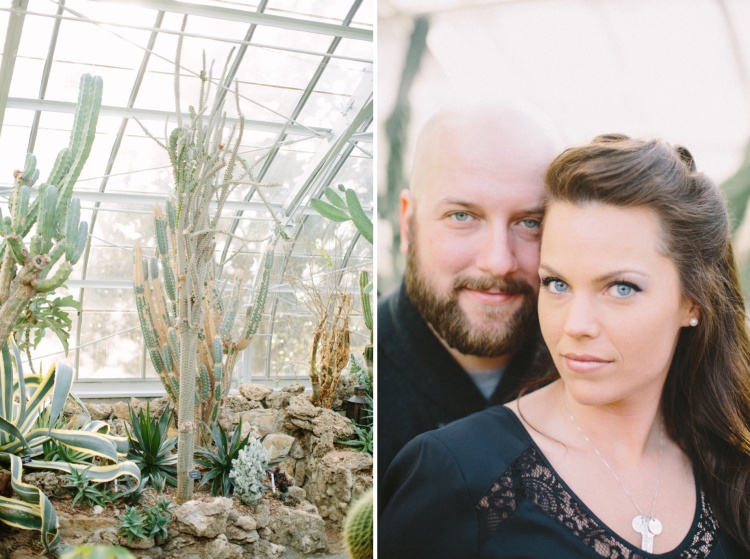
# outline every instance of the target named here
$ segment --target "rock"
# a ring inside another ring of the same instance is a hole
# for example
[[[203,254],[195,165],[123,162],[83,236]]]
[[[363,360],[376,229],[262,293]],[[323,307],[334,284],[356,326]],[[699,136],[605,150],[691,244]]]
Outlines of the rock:
[[[104,509],[101,505],[95,505],[92,509],[92,514],[96,515],[100,515],[103,513]]]
[[[248,531],[255,530],[257,527],[257,523],[254,517],[246,515],[243,515],[238,517],[234,523],[235,526],[243,530]]]
[[[306,491],[302,487],[292,486],[286,489],[289,496],[299,501],[304,501],[306,498]]]
[[[244,559],[280,559],[287,549],[284,546],[273,543],[264,539],[261,539],[253,544],[246,546],[246,550]]]
[[[239,412],[248,411],[255,408],[262,407],[261,403],[258,401],[248,399],[241,395],[233,394],[225,397],[222,403],[222,409],[235,413]]]
[[[312,432],[317,437],[322,437],[324,433],[329,433],[335,439],[350,438],[354,433],[350,421],[332,410],[316,407],[303,395],[299,395],[292,398],[286,410],[286,417],[285,424],[290,430],[301,429]]]
[[[255,401],[263,401],[273,390],[272,388],[264,385],[256,384],[243,384],[238,387],[240,394],[248,400]]]
[[[179,531],[188,534],[199,537],[214,538],[226,531],[228,514],[232,504],[231,499],[223,497],[216,497],[212,500],[204,502],[192,500],[187,502],[173,510],[173,522]]]
[[[144,538],[131,538],[129,542],[127,536],[120,535],[118,541],[118,545],[132,549],[146,550],[155,547],[155,541],[150,539]]]
[[[63,538],[74,537],[79,533],[83,535],[87,535],[92,534],[100,530],[113,529],[117,526],[118,519],[101,516],[89,516],[85,514],[76,514],[70,515],[60,512],[58,515],[60,533]]]
[[[255,507],[254,514],[255,519],[257,528],[263,528],[267,527],[270,522],[271,518],[270,506],[266,500],[262,499]]]
[[[281,433],[271,433],[266,436],[261,445],[264,447],[268,454],[269,461],[274,461],[281,457],[287,456],[291,450],[292,445],[296,442],[294,438],[288,435]]]
[[[254,529],[252,530],[245,530],[235,526],[229,526],[226,531],[226,535],[229,541],[243,543],[252,543],[258,541],[260,537],[258,531]]]
[[[256,426],[262,435],[273,433],[279,430],[280,416],[279,410],[267,409],[259,409],[243,412],[235,416],[237,423],[242,417],[243,425],[243,429],[245,424]]]
[[[289,456],[298,460],[305,458],[305,452],[301,444],[295,439],[289,452]]]
[[[172,408],[170,400],[168,396],[162,396],[164,397],[157,398],[149,402],[149,411],[150,417],[155,418],[160,418],[168,404]]]
[[[289,385],[281,387],[279,390],[280,392],[284,392],[292,394],[297,395],[304,393],[305,388],[302,384],[294,383]]]
[[[319,551],[326,551],[328,546],[327,537],[325,531],[325,524],[322,518],[318,515],[297,509],[281,507],[273,513],[269,527],[273,535],[269,538],[272,542],[291,547],[305,554],[309,554]]]
[[[118,418],[114,418],[107,421],[110,425],[110,435],[117,436],[126,437],[127,435],[126,421]]]
[[[12,492],[11,476],[11,472],[5,469],[0,468],[0,496],[10,496]]]
[[[99,420],[104,421],[110,418],[113,412],[113,406],[105,403],[86,403],[85,405],[90,415],[92,420]]]
[[[240,435],[241,439],[243,439],[248,435],[253,438],[259,439],[263,436],[260,430],[257,426],[250,423],[245,423],[243,420],[242,429]]]
[[[128,404],[123,402],[117,402],[112,405],[113,413],[116,418],[126,421],[130,422],[130,416]]]
[[[306,473],[307,460],[302,459],[297,461],[295,465],[294,476],[296,486],[301,487],[305,484],[307,471]]]
[[[23,481],[40,489],[48,497],[53,495],[59,497],[66,496],[69,492],[64,486],[67,482],[65,478],[55,472],[43,471],[36,472],[32,471],[22,476]]]
[[[267,408],[281,409],[287,407],[290,401],[295,395],[295,394],[287,392],[275,391],[268,395],[265,400]]]

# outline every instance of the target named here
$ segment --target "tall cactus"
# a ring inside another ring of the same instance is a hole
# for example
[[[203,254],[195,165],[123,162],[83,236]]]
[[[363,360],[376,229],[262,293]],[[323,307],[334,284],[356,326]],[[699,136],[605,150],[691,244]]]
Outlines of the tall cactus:
[[[72,196],[73,189],[91,149],[102,98],[102,81],[101,77],[84,74],[80,80],[79,97],[68,147],[60,150],[49,178],[38,187],[36,196],[32,202],[33,187],[40,173],[36,166],[36,156],[27,153],[24,170],[15,170],[13,190],[10,197],[7,216],[0,215],[0,326],[0,340],[6,340],[16,325],[18,319],[36,294],[50,292],[61,286],[70,276],[73,266],[83,253],[88,234],[88,223],[80,221],[80,201]],[[35,225],[35,232],[27,241],[27,237]]]
[[[226,135],[223,101],[209,110],[208,100],[211,92],[212,72],[205,69],[205,58],[201,74],[200,100],[197,109],[190,106],[190,121],[183,124],[180,107],[179,69],[182,35],[179,39],[175,64],[175,93],[178,124],[162,147],[168,152],[173,172],[174,192],[165,209],[155,208],[157,256],[148,261],[144,260],[140,248],[136,247],[134,279],[138,313],[150,357],[178,413],[178,477],[177,500],[183,503],[191,498],[195,484],[189,476],[192,469],[198,418],[208,422],[216,418],[221,400],[228,390],[237,353],[248,346],[259,325],[267,294],[274,251],[273,242],[264,255],[253,306],[247,309],[240,336],[235,340],[230,336],[238,309],[242,274],[236,273],[229,303],[223,304],[214,282],[216,266],[213,257],[223,207],[231,191],[239,184],[254,184],[249,177],[249,167],[239,155],[244,123],[238,103],[239,123]],[[227,65],[218,83],[224,83]]]

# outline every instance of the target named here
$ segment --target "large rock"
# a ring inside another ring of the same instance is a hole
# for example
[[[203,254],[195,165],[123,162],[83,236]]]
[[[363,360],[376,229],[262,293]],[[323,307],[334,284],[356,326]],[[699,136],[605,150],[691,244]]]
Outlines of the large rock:
[[[214,538],[225,533],[227,528],[227,519],[232,503],[231,499],[223,497],[217,497],[212,500],[206,502],[191,500],[174,509],[172,522],[179,531],[194,536],[209,538]]]
[[[250,400],[241,395],[233,394],[225,397],[222,403],[222,409],[227,410],[234,413],[241,412],[260,407],[262,407],[260,401]]]
[[[31,471],[23,475],[23,481],[40,489],[48,497],[52,496],[63,497],[69,494],[68,489],[64,487],[67,481],[62,474],[58,474],[50,471]]]
[[[243,422],[243,431],[246,425],[251,425],[256,426],[262,435],[273,433],[278,431],[281,423],[279,410],[271,409],[256,409],[236,414],[234,421],[239,422],[240,417]]]
[[[222,533],[210,539],[200,539],[189,545],[183,547],[178,550],[173,550],[163,557],[165,559],[243,559],[244,554],[242,546],[228,542],[227,536]]]
[[[349,438],[355,433],[349,420],[332,410],[314,406],[303,394],[292,398],[286,410],[285,426],[291,430],[301,429],[312,432],[317,438],[328,432],[336,439]]]
[[[350,503],[372,485],[372,476],[373,460],[370,454],[351,451],[333,451],[320,458],[310,458],[307,467],[307,479],[304,486],[308,500],[318,506],[321,515],[335,526],[340,526]]]
[[[261,445],[264,447],[268,454],[269,461],[274,461],[278,459],[289,455],[293,444],[296,442],[294,437],[281,433],[271,433],[266,436]]]
[[[305,554],[309,554],[319,551],[326,551],[328,546],[327,537],[325,531],[325,523],[319,515],[302,510],[285,507],[281,507],[273,513],[269,526],[271,533],[269,540],[275,543],[291,547]]]
[[[164,396],[150,401],[148,404],[150,417],[159,419],[167,406],[170,405],[174,413],[174,408],[171,404],[170,400],[168,396]]]
[[[278,392],[283,392],[298,395],[304,393],[305,388],[302,384],[294,383],[289,385],[281,387]]]
[[[104,403],[86,403],[85,405],[92,420],[97,420],[104,421],[110,418],[113,412],[112,405]]]
[[[272,388],[264,385],[256,384],[243,384],[238,387],[239,393],[248,400],[255,401],[263,401],[269,394],[273,392]]]

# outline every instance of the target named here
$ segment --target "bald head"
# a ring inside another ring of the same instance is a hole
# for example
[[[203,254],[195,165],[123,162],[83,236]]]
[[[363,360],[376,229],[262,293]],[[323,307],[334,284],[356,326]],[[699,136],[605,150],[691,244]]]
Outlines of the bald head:
[[[411,178],[412,197],[416,201],[429,190],[435,171],[445,166],[457,166],[475,170],[477,174],[500,172],[508,179],[519,182],[538,181],[541,185],[547,166],[562,149],[554,131],[547,125],[530,114],[517,108],[498,106],[476,106],[471,108],[463,107],[449,107],[435,114],[424,127],[418,138]]]

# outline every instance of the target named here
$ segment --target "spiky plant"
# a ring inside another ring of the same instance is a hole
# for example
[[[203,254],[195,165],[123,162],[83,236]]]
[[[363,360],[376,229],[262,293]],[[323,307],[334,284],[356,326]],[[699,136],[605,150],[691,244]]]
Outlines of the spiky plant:
[[[48,179],[39,185],[33,198],[33,188],[40,175],[34,154],[27,154],[24,169],[15,171],[13,188],[8,205],[9,216],[3,216],[0,211],[0,314],[0,340],[6,340],[14,329],[23,330],[34,325],[19,320],[37,294],[52,292],[63,284],[71,274],[73,266],[83,253],[88,234],[88,224],[80,221],[80,201],[72,197],[73,189],[91,149],[101,103],[102,79],[85,73],[80,80],[79,96],[69,146],[60,151]],[[28,237],[34,225],[35,233]],[[33,313],[28,320],[36,320]]]
[[[168,432],[172,417],[172,412],[167,405],[158,419],[150,417],[150,406],[147,402],[145,410],[141,409],[136,413],[131,406],[129,410],[131,421],[128,430],[128,436],[131,442],[128,456],[139,468],[142,476],[148,476],[151,480],[152,485],[157,488],[163,488],[165,482],[173,486],[178,485],[175,477],[176,471],[177,456],[172,452],[177,443],[177,438],[168,436]]]
[[[170,398],[177,407],[178,429],[177,502],[182,503],[191,498],[195,486],[188,474],[193,470],[196,433],[200,419],[210,424],[216,417],[221,399],[227,392],[237,353],[249,344],[260,323],[267,293],[273,254],[273,242],[264,255],[253,305],[249,307],[238,340],[231,336],[238,308],[241,275],[236,276],[229,305],[224,306],[214,283],[215,266],[213,258],[217,235],[225,233],[219,225],[225,203],[232,191],[240,184],[258,186],[250,176],[251,168],[239,155],[245,120],[240,111],[238,85],[234,88],[239,122],[227,135],[225,129],[224,96],[210,108],[208,100],[211,96],[213,65],[207,72],[204,57],[198,107],[190,106],[190,122],[183,122],[180,100],[180,56],[183,38],[180,34],[175,62],[175,102],[178,125],[161,145],[168,153],[173,171],[174,191],[165,213],[159,208],[155,209],[158,257],[149,262],[143,260],[140,249],[136,249],[134,279],[138,312],[149,354]],[[223,83],[228,68],[227,64],[219,81]]]
[[[242,420],[240,419],[230,441],[226,431],[217,423],[210,427],[211,438],[214,443],[211,447],[199,447],[196,452],[196,463],[208,470],[203,476],[200,486],[211,482],[211,492],[213,496],[221,495],[227,497],[231,494],[234,483],[230,476],[233,466],[233,461],[238,458],[239,453],[249,442],[249,433],[242,439]]]

